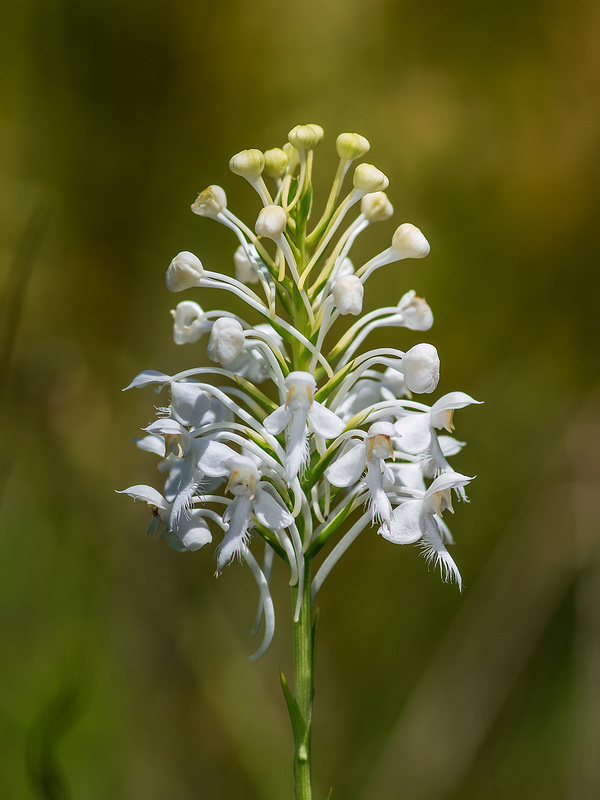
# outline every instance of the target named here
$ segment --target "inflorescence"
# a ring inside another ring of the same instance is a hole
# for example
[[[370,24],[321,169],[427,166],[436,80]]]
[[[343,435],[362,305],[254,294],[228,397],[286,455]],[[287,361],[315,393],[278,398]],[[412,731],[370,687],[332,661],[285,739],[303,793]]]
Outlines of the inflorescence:
[[[313,203],[312,174],[314,151],[324,136],[320,125],[295,126],[282,149],[241,151],[230,160],[230,170],[249,181],[263,203],[252,230],[229,210],[224,189],[210,185],[191,206],[194,213],[218,221],[235,233],[239,245],[233,256],[235,276],[207,270],[192,252],[180,252],[167,268],[166,285],[173,292],[210,287],[234,294],[248,306],[248,319],[224,310],[204,311],[195,301],[183,300],[173,311],[175,343],[191,344],[208,335],[207,356],[219,366],[205,366],[170,375],[150,370],[141,372],[128,387],[168,387],[170,401],[136,444],[160,458],[158,469],[165,477],[163,494],[148,485],[131,486],[123,492],[148,504],[153,515],[149,530],[179,551],[195,551],[210,543],[216,530],[222,536],[216,549],[216,574],[235,558],[248,564],[260,591],[259,620],[266,622],[263,642],[252,658],[261,657],[273,638],[275,617],[269,582],[275,554],[288,566],[291,585],[303,586],[305,564],[335,538],[312,583],[313,599],[335,563],[364,529],[374,525],[382,537],[395,544],[418,543],[427,559],[439,565],[443,579],[462,584],[459,571],[445,544],[453,541],[441,513],[452,508],[452,491],[463,501],[470,478],[454,471],[448,461],[464,444],[440,431],[453,432],[453,411],[477,402],[463,392],[448,392],[430,407],[412,397],[434,392],[439,382],[439,358],[435,346],[422,342],[405,352],[390,346],[361,353],[361,346],[373,330],[384,327],[427,331],[434,322],[430,306],[411,289],[396,304],[362,314],[366,280],[379,267],[408,258],[424,258],[431,248],[420,230],[408,222],[397,227],[389,247],[356,269],[348,257],[356,237],[373,223],[390,219],[394,210],[385,194],[389,179],[372,164],[361,163],[353,170],[351,191],[340,200],[344,180],[353,163],[369,151],[369,142],[359,134],[343,133],[335,140],[340,162],[322,216],[309,233],[308,226]],[[332,327],[340,316],[358,317],[342,336],[328,342]],[[265,546],[261,567],[252,553],[258,538]],[[360,204],[360,214],[345,228],[341,228],[350,210]]]

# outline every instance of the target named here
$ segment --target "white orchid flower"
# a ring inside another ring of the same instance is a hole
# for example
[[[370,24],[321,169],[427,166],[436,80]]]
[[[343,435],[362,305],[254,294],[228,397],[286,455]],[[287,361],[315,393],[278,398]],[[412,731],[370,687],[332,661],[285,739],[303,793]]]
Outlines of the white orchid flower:
[[[253,383],[261,383],[274,375],[274,371],[261,349],[256,347],[248,347],[243,349],[236,359],[228,365],[230,370],[235,374],[245,378]],[[274,347],[281,351],[283,348],[283,338],[267,323],[254,326],[252,329],[252,335],[262,334],[263,338],[268,338],[273,343]]]
[[[210,477],[229,477],[225,490],[233,494],[234,498],[223,516],[223,521],[229,525],[224,539],[217,551],[217,573],[221,571],[234,557],[241,557],[250,538],[251,518],[252,513],[260,523],[273,530],[284,529],[293,523],[294,519],[291,513],[277,502],[266,487],[268,484],[260,481],[261,472],[254,459],[239,454],[223,443],[210,441],[199,461],[199,467],[202,473]]]
[[[171,526],[178,527],[183,511],[187,512],[191,506],[193,496],[201,477],[198,470],[198,460],[208,444],[207,440],[193,437],[177,420],[170,418],[162,418],[155,421],[144,429],[150,434],[159,434],[165,437],[166,453],[172,452],[177,460],[178,465],[170,470],[169,492],[172,497]]]
[[[287,376],[285,383],[287,394],[285,403],[269,415],[263,422],[265,430],[275,436],[287,428],[286,473],[289,484],[295,479],[308,456],[307,440],[308,430],[307,422],[314,432],[325,439],[337,438],[345,428],[345,423],[332,411],[314,400],[316,382],[314,376],[308,372],[294,371]]]
[[[392,423],[379,420],[371,425],[363,442],[357,443],[343,454],[325,471],[325,475],[331,484],[338,487],[347,487],[356,484],[366,469],[365,481],[372,507],[373,517],[381,522],[383,526],[391,525],[392,506],[383,484],[383,477],[393,483],[394,475],[383,459],[390,457],[394,458],[394,450],[392,440],[399,437]]]
[[[176,550],[180,552],[194,552],[213,540],[208,525],[202,516],[200,510],[191,510],[181,516],[176,524],[172,524],[172,505],[155,488],[145,485],[136,485],[117,492],[126,494],[135,500],[139,499],[147,503],[151,510],[153,515],[148,531],[148,535],[160,535],[164,533],[169,544]]]
[[[443,579],[447,581],[454,579],[461,587],[462,581],[457,566],[444,545],[443,538],[448,535],[447,529],[440,517],[444,510],[448,509],[453,514],[451,489],[463,487],[474,478],[450,471],[438,477],[420,497],[404,501],[395,509],[389,526],[382,525],[379,532],[384,538],[396,544],[409,544],[421,541],[425,556],[440,566]]]
[[[453,417],[454,410],[480,403],[467,394],[459,391],[446,394],[434,403],[428,411],[408,413],[395,423],[396,432],[401,438],[401,449],[408,454],[420,456],[424,463],[426,472],[432,478],[444,472],[452,471],[446,459],[446,455],[452,455],[463,446],[451,437],[443,437],[449,440],[442,445],[435,430],[444,428],[450,433],[454,430]],[[464,488],[457,484],[456,491],[461,498],[465,499]]]

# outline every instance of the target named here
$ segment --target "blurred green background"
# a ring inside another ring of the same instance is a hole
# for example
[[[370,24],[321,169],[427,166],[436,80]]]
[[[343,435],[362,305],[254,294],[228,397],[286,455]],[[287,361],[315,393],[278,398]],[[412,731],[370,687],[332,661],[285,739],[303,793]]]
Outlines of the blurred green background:
[[[0,289],[2,448],[0,452],[0,797],[9,798],[276,800],[292,796],[290,733],[276,668],[291,674],[289,600],[281,569],[273,581],[278,623],[274,644],[261,663],[248,664],[257,590],[247,570],[234,566],[215,582],[210,552],[184,556],[146,540],[147,510],[112,490],[155,480],[155,461],[130,442],[152,418],[155,394],[119,391],[144,367],[172,372],[204,361],[204,347],[176,348],[169,313],[176,302],[164,287],[164,270],[176,251],[192,249],[209,268],[229,270],[235,242],[228,232],[188,211],[197,193],[210,183],[223,184],[235,213],[252,222],[258,206],[250,188],[226,168],[229,157],[242,148],[279,146],[296,123],[318,122],[327,134],[316,155],[317,180],[325,188],[335,169],[335,135],[356,130],[371,140],[370,159],[389,176],[395,220],[370,230],[359,253],[372,254],[386,247],[395,225],[408,220],[420,226],[433,246],[429,259],[381,270],[369,283],[369,308],[413,288],[430,302],[437,322],[429,335],[443,359],[439,394],[460,388],[486,403],[456,413],[457,436],[469,443],[453,465],[477,478],[451,523],[465,592],[441,583],[413,548],[394,548],[371,532],[363,534],[323,587],[316,681],[314,751],[316,797],[349,800],[473,800],[480,798],[600,798],[600,664],[598,298],[600,7],[590,0],[512,2],[353,0],[283,4],[265,0],[210,3],[98,0],[5,0],[0,31]],[[424,336],[400,331],[398,346],[408,347]],[[209,293],[199,300],[205,308],[221,306],[224,298]]]

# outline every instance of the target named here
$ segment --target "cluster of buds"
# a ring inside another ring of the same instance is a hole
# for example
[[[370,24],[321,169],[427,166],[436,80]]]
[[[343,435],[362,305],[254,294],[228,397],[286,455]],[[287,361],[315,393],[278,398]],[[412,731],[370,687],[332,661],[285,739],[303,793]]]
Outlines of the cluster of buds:
[[[180,551],[196,551],[217,538],[216,573],[236,558],[249,565],[260,591],[259,622],[264,618],[266,634],[254,658],[263,654],[273,637],[275,615],[268,586],[275,555],[287,565],[291,585],[302,586],[311,559],[334,541],[312,582],[313,598],[337,560],[363,530],[372,526],[384,539],[396,544],[418,543],[427,558],[439,566],[443,578],[461,584],[460,574],[446,546],[452,539],[441,513],[452,510],[452,491],[463,501],[470,478],[454,471],[447,460],[464,446],[451,436],[453,411],[476,402],[464,392],[449,392],[430,406],[413,397],[436,391],[441,368],[435,346],[421,342],[405,352],[392,346],[363,352],[360,347],[374,329],[387,327],[426,331],[433,323],[431,308],[411,290],[403,294],[397,304],[363,313],[366,281],[377,268],[408,258],[421,259],[429,254],[429,244],[419,229],[408,222],[397,227],[388,248],[356,268],[349,257],[355,238],[371,224],[389,219],[394,211],[385,193],[389,180],[377,167],[364,162],[354,168],[351,189],[342,196],[343,183],[353,163],[367,154],[370,143],[359,134],[343,133],[336,140],[339,165],[321,217],[310,232],[308,226],[313,204],[312,177],[314,151],[324,136],[320,125],[295,126],[282,149],[242,151],[230,160],[230,170],[250,182],[262,203],[253,226],[248,226],[229,210],[224,189],[210,185],[192,205],[193,213],[219,221],[236,235],[231,274],[207,270],[196,255],[184,250],[169,264],[165,283],[172,292],[213,287],[235,295],[248,306],[245,318],[224,310],[204,311],[195,301],[182,300],[173,311],[175,343],[192,344],[206,337],[206,352],[211,364],[171,375],[150,370],[140,373],[127,388],[153,386],[170,397],[137,445],[159,457],[159,470],[165,477],[163,494],[147,485],[131,486],[124,493],[148,503],[153,513],[149,530]],[[356,318],[341,337],[327,336],[340,315]],[[261,564],[252,552],[259,540],[265,544]],[[360,213],[342,229],[350,210],[359,204]]]

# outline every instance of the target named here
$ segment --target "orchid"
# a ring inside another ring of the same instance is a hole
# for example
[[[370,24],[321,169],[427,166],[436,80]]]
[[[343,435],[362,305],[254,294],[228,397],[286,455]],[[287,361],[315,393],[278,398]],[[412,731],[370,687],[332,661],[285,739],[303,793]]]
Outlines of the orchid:
[[[263,420],[265,430],[272,434],[278,434],[287,428],[288,436],[285,464],[288,481],[293,481],[308,456],[307,438],[308,434],[307,423],[315,434],[325,439],[335,438],[344,430],[345,424],[336,414],[314,400],[316,385],[315,377],[308,372],[294,371],[284,380],[287,391],[285,402]]]
[[[383,460],[390,456],[394,459],[394,451],[392,440],[398,438],[395,428],[390,422],[374,422],[370,427],[363,442],[357,444],[342,455],[326,470],[325,476],[332,485],[339,487],[345,487],[356,484],[366,468],[366,485],[373,510],[373,517],[381,522],[382,528],[386,529],[391,525],[392,513],[392,505],[383,485],[383,476],[394,484],[394,476]]]
[[[477,402],[464,392],[449,392],[428,407],[419,396],[436,392],[441,377],[439,351],[428,341],[400,350],[398,328],[427,332],[434,322],[430,306],[411,289],[394,305],[369,310],[368,279],[390,263],[401,277],[403,260],[426,258],[431,248],[423,233],[411,222],[398,225],[387,247],[363,263],[351,258],[355,241],[369,226],[384,224],[393,216],[386,175],[371,163],[354,164],[369,152],[369,141],[357,133],[341,133],[335,142],[339,163],[320,216],[312,225],[314,155],[325,134],[319,125],[294,126],[282,148],[242,150],[230,159],[230,170],[247,181],[258,197],[254,218],[245,223],[230,209],[224,188],[212,184],[191,205],[199,218],[220,224],[232,240],[227,261],[231,270],[209,269],[194,252],[181,251],[168,264],[166,288],[174,293],[213,289],[235,297],[236,308],[204,310],[193,298],[180,301],[172,312],[174,344],[197,348],[202,364],[175,374],[142,370],[126,389],[153,387],[166,400],[137,443],[140,449],[158,458],[158,471],[164,478],[163,493],[147,485],[134,485],[122,492],[149,505],[151,513],[150,532],[183,553],[203,549],[215,540],[216,575],[237,561],[250,569],[259,590],[259,613],[254,632],[264,625],[263,641],[251,659],[264,655],[275,634],[275,607],[268,582],[278,560],[289,574],[293,603],[294,681],[293,694],[282,675],[282,685],[294,733],[294,773],[296,800],[312,798],[310,761],[315,629],[313,610],[317,593],[338,560],[364,530],[371,529],[374,547],[386,548],[391,544],[416,544],[439,569],[443,580],[463,585],[459,571],[447,548],[452,539],[441,513],[452,510],[451,491],[465,501],[465,486],[473,479],[454,471],[449,462],[464,444],[437,431],[453,432],[452,411]],[[387,346],[365,351],[363,345],[372,332],[381,327],[389,330]],[[334,325],[349,321],[344,332],[333,334]],[[264,548],[261,567],[256,554],[259,543]]]

